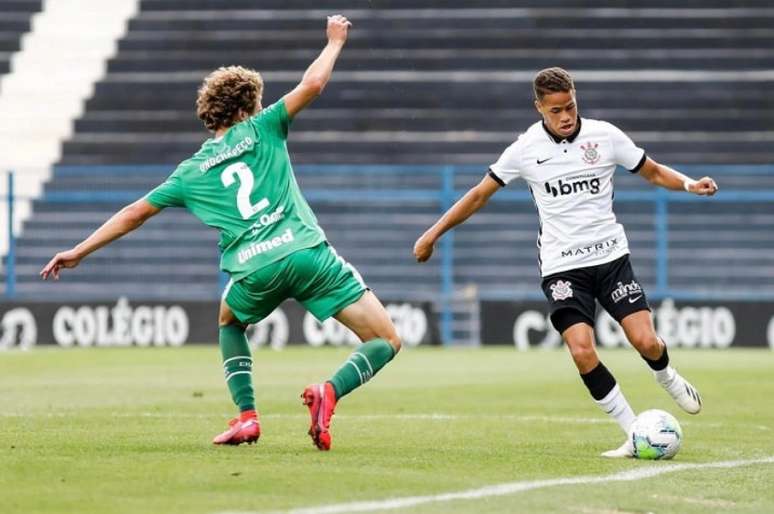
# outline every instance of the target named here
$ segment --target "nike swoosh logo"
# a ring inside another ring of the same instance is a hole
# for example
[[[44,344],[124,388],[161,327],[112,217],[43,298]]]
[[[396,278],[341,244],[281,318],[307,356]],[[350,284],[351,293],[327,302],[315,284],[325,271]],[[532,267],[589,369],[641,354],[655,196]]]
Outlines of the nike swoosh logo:
[[[628,299],[629,303],[634,303],[642,297],[642,295],[638,295],[637,297],[631,298]]]
[[[554,157],[550,157],[543,160],[537,159],[537,164],[539,165],[548,161],[552,159]]]

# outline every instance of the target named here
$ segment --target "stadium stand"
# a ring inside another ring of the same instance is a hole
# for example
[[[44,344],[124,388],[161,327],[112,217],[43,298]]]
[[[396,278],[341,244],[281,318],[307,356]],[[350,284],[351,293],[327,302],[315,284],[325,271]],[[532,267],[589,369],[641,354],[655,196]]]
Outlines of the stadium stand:
[[[10,62],[12,54],[20,49],[21,42],[21,36],[30,29],[32,15],[41,10],[42,4],[42,0],[7,0],[0,3],[0,75],[4,75],[10,71]]]
[[[526,2],[467,2],[441,9],[427,1],[379,9],[362,9],[362,2],[326,3],[347,13],[357,24],[329,91],[295,125],[292,153],[297,163],[374,163],[389,155],[389,163],[485,164],[511,140],[515,131],[535,121],[529,84],[535,70],[555,64],[576,72],[584,116],[613,119],[664,162],[738,163],[740,153],[746,162],[769,162],[770,157],[749,134],[768,129],[772,106],[761,106],[763,92],[772,86],[773,8],[712,9],[725,2],[704,2],[701,8],[664,9],[647,2],[627,2],[628,8],[585,8],[574,2],[553,2],[540,9],[499,6],[530,5]],[[321,45],[325,1],[310,11],[302,1],[270,2],[255,10],[250,2],[192,2],[144,1],[109,67],[109,74],[97,88],[73,138],[66,143],[63,164],[175,163],[187,157],[205,135],[191,108],[197,86],[208,71],[230,62],[251,65],[262,71],[267,82],[266,99],[275,99],[294,85]]]
[[[614,121],[659,161],[680,166],[693,175],[715,173],[723,189],[772,189],[774,178],[749,165],[771,163],[773,105],[767,95],[774,84],[774,10],[763,1],[748,1],[731,8],[721,1],[686,1],[678,8],[665,1],[602,2],[591,10],[578,1],[545,1],[537,9],[522,1],[469,2],[441,9],[428,0],[384,2],[318,2],[312,11],[299,0],[267,0],[256,10],[253,2],[144,0],[70,139],[65,142],[62,158],[18,241],[18,294],[23,295],[170,297],[211,298],[218,294],[216,235],[181,210],[171,210],[151,220],[141,231],[89,258],[89,266],[53,287],[37,280],[37,272],[54,251],[71,245],[120,207],[159,182],[207,136],[194,114],[195,91],[203,76],[217,66],[235,63],[257,67],[266,79],[265,100],[271,102],[294,85],[321,47],[324,15],[335,6],[356,24],[331,84],[320,99],[294,123],[289,145],[301,184],[334,244],[383,296],[434,298],[451,283],[458,289],[474,283],[481,297],[527,297],[539,295],[535,244],[537,217],[523,185],[512,186],[459,231],[431,264],[416,267],[410,252],[415,239],[453,197],[474,184],[516,134],[538,119],[531,105],[530,81],[537,68],[562,65],[576,74],[582,115]],[[766,202],[668,203],[637,177],[622,172],[617,179],[616,210],[627,229],[640,277],[654,296],[664,292],[664,285],[696,294],[754,290],[774,294],[773,211]],[[667,229],[669,240],[659,247],[659,230]],[[406,165],[398,168],[377,168],[374,164]]]

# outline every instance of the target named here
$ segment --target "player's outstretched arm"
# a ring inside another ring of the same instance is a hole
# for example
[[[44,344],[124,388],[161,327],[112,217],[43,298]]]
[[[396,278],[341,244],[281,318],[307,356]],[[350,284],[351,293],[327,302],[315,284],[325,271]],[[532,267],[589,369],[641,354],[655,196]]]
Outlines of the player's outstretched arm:
[[[83,258],[100,248],[141,226],[147,219],[158,213],[161,209],[152,205],[143,198],[125,207],[114,215],[82,242],[69,250],[57,253],[41,271],[40,276],[45,280],[50,276],[57,280],[59,279],[59,273],[62,268],[75,268]]]
[[[660,164],[648,157],[638,173],[649,182],[655,185],[671,190],[684,190],[698,195],[707,196],[713,196],[718,190],[718,186],[712,178],[706,176],[698,180],[694,180],[679,172],[667,166]]]
[[[331,77],[335,63],[346,41],[349,28],[352,24],[343,15],[328,16],[327,31],[328,43],[317,58],[307,69],[300,83],[290,92],[284,96],[286,110],[291,118],[308,105],[321,93]]]
[[[470,216],[482,208],[494,193],[502,187],[487,174],[481,182],[472,188],[459,200],[431,227],[417,240],[414,246],[414,254],[418,262],[425,262],[432,256],[434,245],[444,233],[467,220]]]

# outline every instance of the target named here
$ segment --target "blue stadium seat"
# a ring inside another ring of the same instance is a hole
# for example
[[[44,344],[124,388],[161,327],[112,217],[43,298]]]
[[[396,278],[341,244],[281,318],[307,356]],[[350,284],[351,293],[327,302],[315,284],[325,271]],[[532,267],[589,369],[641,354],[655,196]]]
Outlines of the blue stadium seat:
[[[176,163],[192,154],[207,135],[194,113],[195,94],[202,77],[221,64],[242,64],[258,68],[266,80],[265,102],[271,102],[293,87],[323,44],[324,14],[336,8],[356,23],[331,84],[320,99],[294,122],[289,145],[300,183],[335,247],[357,266],[375,290],[384,296],[438,298],[442,272],[440,258],[418,267],[411,256],[413,241],[441,212],[442,165],[457,166],[453,185],[458,193],[476,183],[499,153],[538,116],[532,107],[531,78],[537,69],[558,64],[576,73],[582,115],[615,122],[660,162],[689,167],[691,175],[716,174],[723,190],[774,190],[772,174],[737,165],[771,164],[771,123],[774,107],[768,96],[774,85],[774,11],[767,0],[749,0],[728,9],[728,2],[687,0],[677,10],[669,0],[601,1],[592,8],[580,0],[545,0],[538,8],[524,0],[459,1],[441,9],[431,0],[320,1],[312,12],[302,0],[265,0],[257,10],[253,0],[144,0],[126,35],[64,149],[62,158],[18,245],[19,291],[21,295],[52,295],[216,298],[218,290],[216,235],[179,210],[169,210],[135,234],[98,253],[54,287],[40,282],[36,272],[55,251],[74,244],[113,212],[164,179]],[[669,284],[676,289],[698,291],[756,290],[774,293],[773,210],[770,203],[669,203]],[[476,284],[482,297],[539,295],[535,243],[538,219],[522,185],[515,184],[453,235],[455,285]],[[616,200],[616,211],[627,229],[638,274],[650,291],[656,286],[658,265],[653,188],[622,171],[616,179],[616,192],[647,195],[643,201]],[[407,165],[401,169],[372,170],[374,164]],[[169,263],[185,247],[186,259],[180,266]],[[435,172],[410,166],[435,165]]]

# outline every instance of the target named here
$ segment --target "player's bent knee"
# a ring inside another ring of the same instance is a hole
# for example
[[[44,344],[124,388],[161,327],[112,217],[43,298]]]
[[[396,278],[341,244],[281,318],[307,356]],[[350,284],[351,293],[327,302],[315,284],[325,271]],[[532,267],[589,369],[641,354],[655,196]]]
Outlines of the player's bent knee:
[[[641,355],[654,359],[661,355],[662,351],[662,345],[658,337],[654,336],[644,337],[636,343],[638,344],[632,343]]]
[[[657,335],[649,331],[642,331],[630,335],[630,343],[641,353],[646,354],[660,352],[661,347],[661,343]]]
[[[394,326],[389,326],[376,331],[376,337],[386,341],[391,345],[396,355],[399,352],[402,346],[402,342],[395,329]]]
[[[598,359],[596,352],[592,344],[586,343],[572,343],[568,342],[567,344],[572,357],[578,367],[587,367],[593,365]]]
[[[221,328],[230,325],[239,323],[237,319],[231,313],[225,314],[221,312],[218,319],[218,326]]]
[[[233,312],[230,308],[225,302],[226,301],[221,301],[218,317],[218,326],[223,327],[234,324],[240,324],[239,320],[236,317]]]
[[[225,323],[219,323],[218,327],[220,331],[222,329],[223,329],[227,327],[237,327],[243,331],[246,331],[247,327],[247,325],[243,324],[236,320],[231,321],[233,322]]]
[[[390,336],[386,338],[385,338],[390,345],[392,346],[395,353],[396,354],[401,350],[402,344],[401,339],[396,335],[398,334],[394,334]]]
[[[225,311],[221,310],[219,314],[218,321],[218,327],[222,328],[233,325],[242,327],[246,329],[246,325],[240,322],[233,314],[229,309]]]

